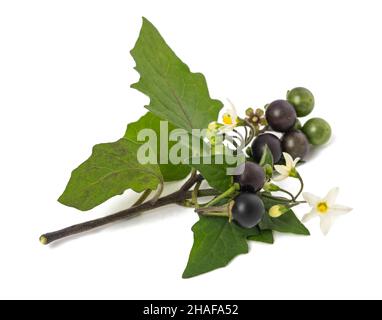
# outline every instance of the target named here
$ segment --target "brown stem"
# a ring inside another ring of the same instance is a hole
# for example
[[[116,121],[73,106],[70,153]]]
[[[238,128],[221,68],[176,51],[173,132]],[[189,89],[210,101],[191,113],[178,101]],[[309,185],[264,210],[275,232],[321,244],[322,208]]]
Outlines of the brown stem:
[[[196,183],[202,180],[202,176],[193,174],[180,189],[180,190],[158,199],[154,204],[149,201],[129,208],[110,215],[78,224],[56,231],[47,233],[40,236],[40,242],[43,244],[47,244],[65,237],[80,233],[85,232],[116,221],[133,217],[142,212],[150,210],[174,203],[178,203],[192,197],[192,192],[188,190]],[[204,196],[217,195],[216,191],[212,189],[198,191],[200,196]]]

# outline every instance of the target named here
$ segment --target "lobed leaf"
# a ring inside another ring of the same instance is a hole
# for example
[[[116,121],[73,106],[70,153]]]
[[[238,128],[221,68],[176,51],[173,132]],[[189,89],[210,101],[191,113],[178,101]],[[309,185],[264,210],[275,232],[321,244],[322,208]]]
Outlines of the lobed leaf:
[[[143,18],[143,22],[139,37],[131,53],[136,63],[136,69],[140,75],[140,80],[131,86],[150,97],[150,104],[146,107],[158,117],[169,121],[178,128],[183,128],[191,133],[192,129],[201,129],[206,128],[210,122],[216,120],[219,112],[223,105],[220,101],[210,98],[209,92],[204,76],[200,73],[192,73],[187,65],[183,63],[166,43],[156,28],[147,19]]]
[[[248,237],[259,233],[258,228],[244,229],[234,223],[230,223],[226,217],[216,217],[200,216],[200,220],[192,227],[194,234],[194,243],[191,250],[188,262],[183,274],[183,278],[189,278],[226,266],[236,255],[247,253],[248,249],[247,239]]]
[[[274,243],[274,239],[272,230],[263,230],[259,229],[259,234],[249,236],[248,239],[249,240],[260,242],[269,243],[267,244],[272,244]]]
[[[157,136],[157,143],[156,147],[157,153],[157,159],[164,181],[173,181],[180,180],[184,178],[188,175],[190,171],[190,167],[186,164],[174,164],[170,163],[164,164],[160,163],[160,152],[164,152],[164,148],[162,148],[160,143],[162,136],[160,128],[160,123],[161,119],[153,114],[152,112],[148,112],[135,122],[129,124],[126,129],[125,138],[126,138],[140,144],[145,143],[137,140],[138,134],[141,130],[146,129],[150,129],[154,130]],[[173,141],[169,141],[168,136],[164,137],[168,144],[168,150],[177,143]],[[165,134],[177,128],[169,122],[168,124],[168,130]]]
[[[147,189],[155,189],[162,179],[161,173],[158,165],[147,164],[143,165],[138,162],[137,157],[137,151],[140,145],[130,140],[123,138],[115,142],[99,144],[94,146],[92,154],[88,159],[72,172],[71,177],[67,185],[65,190],[58,200],[62,204],[73,207],[83,211],[91,209],[112,197],[121,194],[127,189],[131,189],[137,192],[141,192]]]

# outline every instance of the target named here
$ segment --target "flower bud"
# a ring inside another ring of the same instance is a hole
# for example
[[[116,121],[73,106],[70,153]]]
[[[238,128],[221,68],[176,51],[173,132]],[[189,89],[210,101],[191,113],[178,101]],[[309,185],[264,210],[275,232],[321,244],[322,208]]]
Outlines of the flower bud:
[[[245,112],[245,114],[249,117],[251,117],[254,113],[254,112],[253,108],[248,108]]]
[[[275,205],[271,207],[268,212],[269,216],[273,218],[277,218],[279,217],[289,210],[289,208],[283,205]]]
[[[265,173],[268,178],[271,178],[273,174],[273,169],[271,165],[269,164],[267,164],[263,166]]]
[[[264,115],[264,111],[262,109],[258,108],[257,108],[255,112],[255,115],[259,117],[259,118],[263,116]]]
[[[280,190],[279,186],[276,185],[272,183],[268,182],[264,184],[263,189],[268,192],[273,192],[278,191]]]

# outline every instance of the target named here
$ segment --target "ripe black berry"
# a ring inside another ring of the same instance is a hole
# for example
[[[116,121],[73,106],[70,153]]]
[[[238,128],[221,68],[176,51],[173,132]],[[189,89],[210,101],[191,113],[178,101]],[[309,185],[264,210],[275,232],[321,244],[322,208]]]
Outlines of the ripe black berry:
[[[260,161],[264,151],[266,145],[267,146],[271,152],[273,157],[274,163],[276,163],[280,160],[282,153],[281,142],[279,138],[272,134],[268,133],[264,133],[264,134],[259,135],[253,142],[251,146],[252,150],[252,154],[255,160],[258,162]]]
[[[233,220],[237,222],[241,226],[245,228],[251,228],[257,225],[261,220],[265,212],[264,204],[260,198],[256,195],[252,193],[242,193],[234,199],[234,204],[232,208],[232,216]]]
[[[236,168],[237,175],[234,175],[234,182],[240,183],[240,190],[250,192],[256,192],[260,190],[263,186],[265,182],[266,177],[264,171],[262,167],[255,163],[250,161],[246,161],[246,162],[242,164]]]
[[[286,133],[283,137],[281,142],[282,144],[282,150],[285,152],[289,153],[294,159],[298,157],[302,159],[307,155],[309,148],[309,143],[307,138],[303,132],[299,130],[293,130],[291,131]]]
[[[276,100],[269,105],[266,110],[266,119],[271,128],[276,131],[283,132],[287,131],[293,127],[297,119],[296,112],[294,108],[288,101],[284,100]]]

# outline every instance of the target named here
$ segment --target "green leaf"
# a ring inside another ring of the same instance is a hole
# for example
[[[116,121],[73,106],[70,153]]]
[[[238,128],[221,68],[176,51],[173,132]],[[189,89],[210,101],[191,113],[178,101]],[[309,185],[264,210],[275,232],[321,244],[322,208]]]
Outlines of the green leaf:
[[[191,164],[190,165],[201,173],[202,175],[207,181],[211,187],[219,191],[223,192],[227,190],[231,186],[233,182],[233,177],[227,174],[227,169],[229,166],[225,161],[221,164],[215,164],[216,157],[212,155],[211,160],[211,164],[206,163],[205,157],[200,157],[197,161],[201,163],[197,165],[195,159],[197,158],[190,159]]]
[[[272,230],[280,232],[288,233],[292,233],[302,235],[310,235],[309,231],[300,221],[296,216],[292,210],[290,210],[277,218],[271,218],[268,213],[265,214],[262,220],[259,225],[260,229],[265,230]],[[262,197],[266,210],[269,210],[270,207],[276,204],[280,204],[280,202],[263,197]]]
[[[273,156],[268,146],[266,145],[265,145],[261,160],[260,159],[259,165],[263,167],[266,165],[271,165],[269,166],[273,167]]]
[[[261,230],[260,229],[259,234],[250,236],[247,238],[250,240],[267,243],[269,244],[273,244],[274,242],[273,234],[272,230]]]
[[[215,121],[222,106],[222,102],[210,98],[205,78],[201,73],[191,73],[187,65],[180,60],[166,43],[158,31],[147,19],[143,18],[143,22],[139,37],[131,53],[136,63],[136,69],[140,74],[139,81],[131,86],[150,97],[150,104],[145,107],[151,111],[160,118],[169,121],[177,127],[186,129],[190,134],[192,129],[201,129],[206,128],[211,121]]]
[[[92,154],[88,159],[72,172],[71,177],[65,190],[58,200],[62,204],[73,207],[83,211],[91,209],[116,195],[122,194],[125,190],[130,188],[137,192],[141,192],[147,189],[155,189],[162,179],[159,166],[150,164],[141,165],[137,160],[137,151],[140,145],[130,140],[123,138],[115,142],[99,144],[94,146]]]
[[[194,234],[194,243],[190,253],[189,259],[187,265],[183,274],[183,278],[190,278],[213,270],[225,266],[237,255],[247,253],[248,251],[247,237],[258,234],[258,228],[246,229],[240,227],[234,223],[230,223],[227,218],[221,217],[214,217],[200,216],[200,220],[192,227]]]
[[[141,130],[146,129],[151,129],[155,131],[157,138],[157,144],[156,148],[157,152],[157,159],[164,181],[174,181],[179,180],[184,178],[188,175],[190,171],[190,167],[185,164],[173,164],[169,162],[168,164],[160,164],[160,152],[165,152],[164,148],[161,148],[161,137],[168,142],[168,150],[177,143],[173,141],[169,141],[168,137],[168,133],[177,128],[171,124],[167,122],[168,130],[161,132],[160,127],[160,121],[162,120],[150,112],[148,112],[137,121],[129,124],[124,137],[128,139],[140,144],[144,144],[144,141],[137,141],[138,134]]]
[[[202,153],[203,149],[209,148],[199,137],[193,137],[201,141],[199,142],[200,150],[192,149],[192,139],[191,135],[184,136],[186,145],[185,146],[188,150],[186,157],[183,161],[184,164],[172,164],[169,160],[169,164],[160,164],[160,152],[166,152],[165,148],[161,148],[160,139],[161,141],[160,123],[161,119],[156,116],[152,113],[148,112],[137,121],[128,125],[125,135],[126,138],[140,144],[146,143],[143,141],[138,141],[137,138],[140,131],[144,129],[152,129],[156,133],[157,139],[157,143],[156,147],[157,153],[157,159],[164,181],[171,181],[183,179],[189,174],[191,167],[200,171],[200,172],[209,183],[211,187],[224,192],[232,183],[232,176],[227,175],[226,171],[228,164],[224,162],[221,164],[217,164],[216,157],[214,156],[209,157],[197,156],[189,158],[192,153],[197,154]],[[173,130],[177,128],[167,122],[168,130],[163,130],[164,138],[168,143],[168,148],[167,152],[177,143],[173,141],[169,141],[167,135]],[[162,126],[165,124],[162,120]]]
[[[289,211],[285,213],[281,216],[277,218],[272,218],[267,214],[265,214],[263,219],[260,223],[260,228],[264,230],[272,230],[285,233],[292,233],[302,235],[310,235],[309,231],[300,221],[295,215],[293,211],[289,209]]]

